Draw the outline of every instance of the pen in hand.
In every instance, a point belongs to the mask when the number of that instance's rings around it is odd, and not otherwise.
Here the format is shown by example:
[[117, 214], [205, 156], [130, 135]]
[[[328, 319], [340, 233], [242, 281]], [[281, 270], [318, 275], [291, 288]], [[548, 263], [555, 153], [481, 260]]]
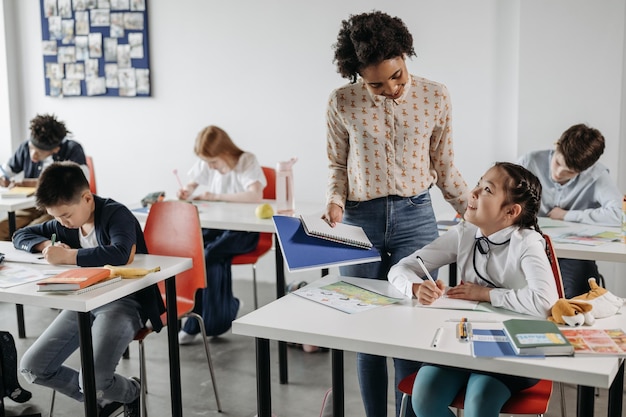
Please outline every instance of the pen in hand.
[[56, 235], [54, 232], [51, 237], [51, 246], [54, 246], [56, 241]]
[[424, 272], [426, 276], [430, 281], [436, 285], [435, 281], [426, 268], [421, 258], [417, 257], [417, 262]]

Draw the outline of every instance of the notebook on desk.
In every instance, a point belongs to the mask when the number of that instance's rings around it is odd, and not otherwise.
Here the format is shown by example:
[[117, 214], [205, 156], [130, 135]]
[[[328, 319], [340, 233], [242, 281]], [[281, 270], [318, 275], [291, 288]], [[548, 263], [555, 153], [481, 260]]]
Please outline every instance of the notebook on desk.
[[0, 198], [24, 198], [29, 197], [34, 195], [36, 191], [36, 187], [31, 187], [15, 186], [4, 191], [0, 193]]

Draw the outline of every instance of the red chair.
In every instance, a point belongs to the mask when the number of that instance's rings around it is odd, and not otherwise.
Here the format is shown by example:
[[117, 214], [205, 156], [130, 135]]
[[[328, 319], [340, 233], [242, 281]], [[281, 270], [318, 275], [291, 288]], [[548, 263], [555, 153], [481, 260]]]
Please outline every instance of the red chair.
[[[535, 385], [519, 392], [512, 396], [503, 406], [501, 410], [502, 414], [534, 415], [543, 416], [547, 410], [551, 396], [553, 387], [553, 381], [542, 379]], [[546, 242], [546, 254], [550, 262], [557, 289], [557, 293], [560, 299], [564, 297], [563, 285], [562, 278], [558, 262], [551, 239], [548, 235], [543, 235]], [[398, 385], [398, 390], [403, 393], [399, 417], [404, 417], [417, 373], [416, 372], [402, 379]], [[460, 410], [464, 408], [465, 394], [465, 390], [462, 390], [454, 399], [450, 406]], [[564, 390], [563, 385], [559, 383], [561, 398], [561, 415], [565, 417], [566, 413], [565, 405]]]
[[[266, 254], [271, 249], [273, 242], [273, 233], [262, 232], [260, 234], [259, 241], [255, 249], [247, 253], [234, 256], [232, 260], [232, 265], [252, 265], [253, 271], [253, 282], [254, 304], [254, 308], [258, 309], [258, 301], [256, 277], [256, 265], [260, 257]], [[264, 173], [266, 178], [267, 184], [263, 191], [263, 199], [275, 200], [276, 196], [276, 174], [274, 168], [262, 167]]]
[[95, 172], [94, 168], [93, 159], [91, 156], [86, 156], [86, 164], [89, 169], [89, 176], [88, 181], [89, 179], [90, 189], [91, 193], [96, 194], [97, 194], [96, 180], [95, 176]]

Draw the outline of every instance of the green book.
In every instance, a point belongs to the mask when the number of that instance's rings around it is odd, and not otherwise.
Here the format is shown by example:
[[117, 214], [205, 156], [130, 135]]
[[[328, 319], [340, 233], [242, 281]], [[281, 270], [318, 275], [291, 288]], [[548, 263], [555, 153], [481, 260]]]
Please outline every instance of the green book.
[[574, 348], [555, 323], [545, 320], [510, 319], [503, 322], [505, 332], [517, 355], [570, 356], [574, 354]]

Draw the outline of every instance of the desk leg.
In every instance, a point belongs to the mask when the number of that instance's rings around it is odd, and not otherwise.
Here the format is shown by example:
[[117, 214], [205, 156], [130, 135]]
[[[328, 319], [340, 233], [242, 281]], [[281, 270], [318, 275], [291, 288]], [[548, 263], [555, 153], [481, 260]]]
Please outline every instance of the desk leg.
[[[18, 331], [18, 338], [26, 338], [25, 332], [24, 315], [23, 305], [19, 304], [16, 304], [16, 308]], [[16, 216], [14, 211], [8, 213], [8, 217], [9, 235], [12, 237], [16, 230]]]
[[180, 355], [178, 341], [178, 317], [176, 299], [176, 294], [175, 277], [171, 277], [165, 280], [166, 295], [168, 344], [169, 350], [170, 383], [171, 399], [171, 403], [172, 417], [182, 417], [182, 400], [181, 385], [180, 362]]
[[333, 408], [333, 417], [344, 417], [344, 372], [343, 351], [341, 350], [332, 349], [332, 376]]
[[608, 400], [608, 417], [618, 417], [622, 416], [624, 377], [624, 361], [622, 361], [621, 365], [609, 389]]
[[95, 375], [92, 340], [91, 329], [91, 317], [89, 312], [78, 312], [79, 337], [80, 341], [80, 350], [82, 370], [85, 416], [97, 416], [97, 406], [95, 380]]
[[577, 417], [593, 417], [594, 413], [595, 389], [594, 387], [584, 386], [579, 385], [577, 389]]
[[[284, 261], [281, 246], [277, 234], [274, 234], [275, 250], [276, 280], [276, 298], [279, 299], [285, 295], [285, 284]], [[288, 373], [287, 350], [287, 344], [280, 340], [278, 343], [279, 367], [279, 378], [280, 384], [288, 384]]]
[[257, 388], [257, 417], [271, 417], [271, 395], [270, 360], [270, 344], [268, 339], [255, 338], [256, 344]]

